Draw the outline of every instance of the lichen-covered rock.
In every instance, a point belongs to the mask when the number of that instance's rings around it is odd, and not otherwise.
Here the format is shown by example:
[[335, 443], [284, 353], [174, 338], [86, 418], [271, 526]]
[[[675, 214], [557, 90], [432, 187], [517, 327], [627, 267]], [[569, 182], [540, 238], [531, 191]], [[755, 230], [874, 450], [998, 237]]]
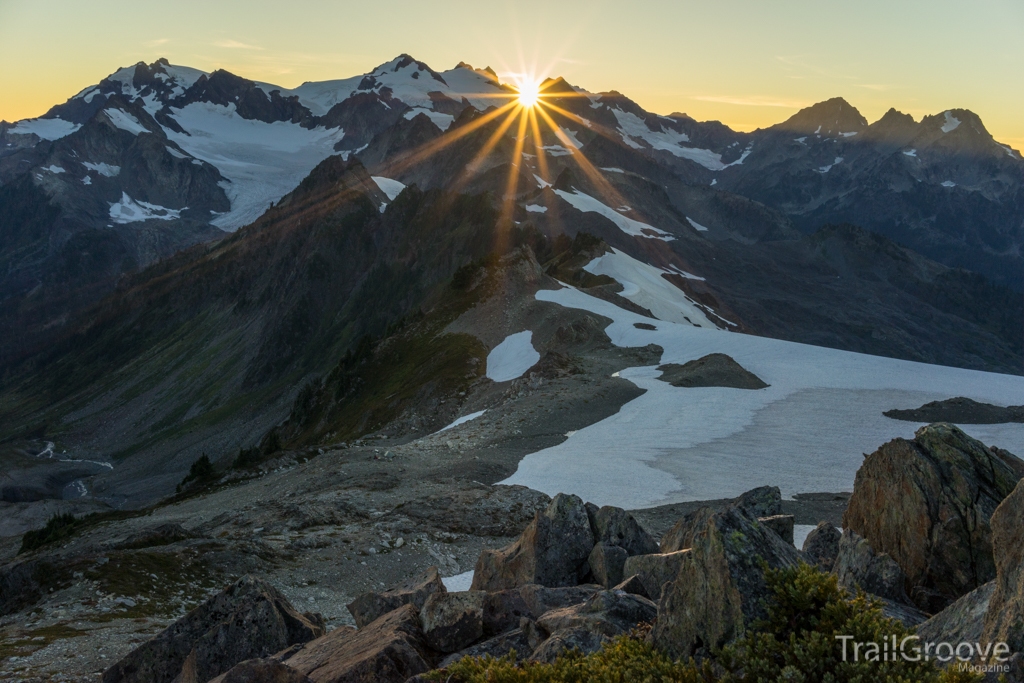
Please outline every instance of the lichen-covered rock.
[[986, 616], [995, 587], [995, 581], [986, 584], [965, 595], [917, 627], [917, 633], [924, 642], [938, 642], [961, 643], [965, 642], [978, 643], [982, 642], [982, 635]]
[[710, 516], [704, 530], [696, 536], [690, 550], [686, 551], [676, 579], [665, 587], [658, 604], [657, 620], [652, 635], [654, 644], [674, 657], [702, 655], [742, 635], [751, 620], [764, 617], [764, 601], [768, 594], [763, 567], [778, 568], [796, 566], [800, 560], [798, 551], [776, 534], [746, 515], [736, 505]]
[[906, 577], [899, 565], [887, 553], [877, 553], [870, 542], [849, 529], [845, 529], [842, 534], [836, 559], [833, 570], [837, 577], [839, 585], [853, 592], [859, 588], [869, 593], [900, 603], [910, 603], [904, 588]]
[[357, 627], [361, 628], [387, 613], [405, 604], [412, 604], [419, 610], [430, 595], [447, 592], [436, 566], [432, 566], [400, 586], [381, 593], [369, 592], [362, 594], [347, 606], [355, 621]]
[[601, 588], [596, 585], [587, 585], [570, 587], [550, 588], [534, 584], [530, 584], [519, 588], [487, 593], [484, 602], [483, 625], [485, 637], [490, 637], [518, 627], [523, 618], [536, 619], [552, 609], [557, 609], [583, 603]]
[[627, 551], [628, 555], [639, 555], [657, 553], [659, 549], [657, 541], [647, 532], [640, 525], [633, 516], [621, 508], [610, 506], [604, 506], [594, 512], [589, 505], [588, 510], [595, 543], [621, 547]]
[[635, 576], [643, 586], [646, 593], [651, 599], [659, 598], [665, 585], [675, 580], [689, 549], [675, 552], [636, 556], [627, 558], [623, 571], [624, 576]]
[[227, 672], [211, 680], [210, 683], [312, 683], [311, 679], [294, 669], [272, 658], [247, 660], [236, 665]]
[[627, 549], [602, 542], [595, 545], [588, 559], [591, 574], [596, 583], [605, 587], [609, 588], [622, 581], [623, 577], [623, 569], [628, 556]]
[[[677, 522], [660, 540], [660, 553], [671, 553], [691, 547], [695, 535], [704, 529], [709, 518], [717, 512], [712, 507], [702, 507], [689, 513]], [[737, 508], [749, 518], [773, 517], [782, 513], [780, 488], [774, 486], [764, 486], [749, 490], [727, 504]]]
[[890, 554], [907, 575], [909, 595], [924, 611], [937, 612], [962, 595], [995, 578], [996, 571], [992, 553], [990, 519], [997, 506], [1012, 491], [1019, 478], [1020, 467], [1009, 454], [995, 452], [951, 424], [939, 423], [920, 428], [912, 441], [895, 438], [867, 457], [858, 472], [843, 525], [867, 539], [877, 552]]
[[774, 515], [766, 517], [759, 517], [758, 521], [779, 535], [782, 539], [791, 544], [794, 544], [794, 537], [795, 517], [792, 515]]
[[516, 660], [523, 659], [529, 656], [534, 648], [530, 647], [527, 636], [522, 629], [517, 628], [500, 634], [455, 653], [449, 655], [441, 661], [439, 667], [444, 668], [467, 656], [478, 657], [489, 655], [495, 658], [506, 656], [514, 651]]
[[520, 537], [507, 547], [497, 550], [484, 550], [478, 558], [471, 588], [475, 590], [499, 590], [532, 584], [554, 587], [575, 585], [589, 573], [588, 557], [595, 544], [587, 511], [582, 500], [574, 495], [558, 494], [544, 511], [535, 515], [534, 519]]
[[841, 533], [834, 525], [823, 520], [807, 536], [804, 542], [802, 550], [808, 559], [824, 571], [830, 572], [833, 568], [839, 549]]
[[999, 506], [991, 518], [992, 538], [996, 576], [993, 592], [985, 618], [983, 639], [987, 642], [1006, 642], [1013, 653], [1024, 652], [1024, 480], [1022, 480], [1011, 494]]
[[632, 575], [615, 586], [614, 589], [641, 596], [650, 599], [651, 596], [647, 593], [643, 583], [637, 575]]
[[299, 614], [278, 590], [261, 579], [245, 576], [220, 593], [214, 596], [112, 666], [103, 675], [103, 683], [169, 683], [177, 678], [182, 683], [205, 682], [227, 671], [242, 661], [269, 656], [294, 644], [307, 642], [324, 635], [324, 623], [319, 615]]
[[594, 652], [608, 639], [628, 632], [640, 623], [653, 621], [657, 613], [657, 606], [650, 600], [640, 596], [616, 590], [604, 590], [593, 595], [583, 604], [550, 611], [536, 621], [536, 627], [543, 633], [551, 634], [533, 653], [530, 660], [550, 662], [567, 649], [575, 648], [584, 653]]
[[310, 678], [315, 683], [405, 683], [410, 677], [431, 670], [434, 656], [427, 647], [420, 627], [418, 613], [414, 605], [406, 604], [358, 630], [342, 627], [306, 645], [284, 660], [285, 664]]
[[440, 652], [449, 653], [458, 651], [481, 639], [484, 634], [484, 609], [487, 593], [480, 591], [466, 591], [440, 594], [436, 593], [428, 597], [420, 612], [420, 622], [427, 645]]

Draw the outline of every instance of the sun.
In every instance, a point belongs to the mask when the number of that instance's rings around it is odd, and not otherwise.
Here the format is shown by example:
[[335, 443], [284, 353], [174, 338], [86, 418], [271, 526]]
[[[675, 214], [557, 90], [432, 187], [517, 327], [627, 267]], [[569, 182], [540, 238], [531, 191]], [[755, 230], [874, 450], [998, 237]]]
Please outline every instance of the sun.
[[527, 78], [519, 82], [518, 87], [518, 104], [524, 108], [529, 109], [536, 105], [540, 97], [540, 82], [534, 79]]

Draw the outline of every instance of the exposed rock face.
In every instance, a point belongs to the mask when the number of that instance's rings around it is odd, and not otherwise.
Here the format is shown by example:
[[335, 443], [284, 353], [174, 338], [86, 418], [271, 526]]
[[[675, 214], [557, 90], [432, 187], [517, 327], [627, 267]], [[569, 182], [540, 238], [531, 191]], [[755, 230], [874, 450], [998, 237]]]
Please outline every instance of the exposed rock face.
[[940, 423], [918, 429], [914, 440], [895, 439], [868, 456], [858, 473], [843, 525], [869, 540], [877, 552], [890, 554], [906, 574], [913, 602], [926, 611], [937, 612], [960, 596], [995, 578], [989, 519], [999, 503], [1011, 492], [1020, 477], [1003, 454], [998, 454], [950, 424]]
[[531, 659], [538, 661], [552, 661], [567, 648], [574, 647], [583, 652], [593, 652], [607, 639], [627, 632], [640, 623], [653, 621], [657, 613], [657, 607], [652, 601], [637, 595], [615, 590], [606, 590], [595, 594], [583, 604], [551, 611], [537, 620], [537, 626], [543, 631], [552, 635], [536, 649]]
[[629, 555], [638, 555], [658, 553], [658, 543], [651, 535], [647, 533], [631, 515], [621, 508], [610, 506], [604, 506], [589, 516], [595, 543], [621, 547], [626, 550]]
[[650, 599], [650, 596], [647, 592], [640, 578], [636, 575], [632, 575], [614, 587], [614, 589], [637, 595]]
[[809, 533], [804, 542], [802, 550], [812, 562], [824, 571], [828, 572], [832, 570], [838, 555], [841, 532], [831, 523], [822, 521]]
[[963, 596], [945, 609], [918, 626], [917, 633], [924, 642], [947, 642], [954, 643], [969, 642], [976, 643], [981, 642], [985, 619], [996, 584], [992, 581]]
[[484, 636], [484, 607], [487, 594], [481, 590], [430, 595], [420, 611], [420, 621], [427, 644], [435, 650], [446, 653], [451, 653], [463, 649]]
[[960, 424], [991, 424], [1015, 422], [1024, 422], [1024, 406], [1010, 406], [1004, 407], [978, 402], [962, 397], [958, 397], [939, 401], [928, 402], [917, 409], [891, 409], [882, 414], [893, 419], [917, 422], [950, 422]]
[[886, 553], [877, 553], [868, 541], [847, 528], [842, 534], [839, 544], [838, 554], [834, 564], [833, 571], [837, 576], [839, 584], [852, 592], [860, 588], [869, 593], [900, 603], [909, 603], [904, 587], [906, 576], [894, 559]]
[[448, 656], [440, 662], [439, 668], [444, 668], [466, 656], [479, 657], [487, 655], [497, 658], [507, 655], [510, 651], [515, 650], [518, 659], [528, 656], [533, 649], [530, 645], [526, 636], [522, 630], [517, 628], [503, 633]]
[[483, 625], [485, 638], [516, 628], [523, 618], [536, 619], [548, 611], [581, 603], [598, 591], [601, 587], [594, 585], [552, 588], [531, 584], [520, 588], [487, 593], [484, 603]]
[[758, 521], [779, 535], [782, 539], [791, 544], [794, 544], [794, 535], [795, 517], [792, 515], [775, 515], [767, 517], [759, 517]]
[[[684, 516], [662, 537], [659, 550], [663, 553], [671, 553], [691, 547], [694, 537], [704, 529], [708, 520], [716, 511], [712, 508], [700, 508]], [[732, 501], [731, 505], [738, 508], [747, 516], [753, 518], [772, 517], [782, 514], [781, 497], [780, 489], [775, 486], [764, 486], [747, 491]]]
[[405, 604], [412, 604], [418, 609], [422, 608], [428, 597], [433, 594], [445, 594], [446, 590], [436, 567], [431, 566], [420, 575], [400, 586], [382, 593], [368, 592], [356, 598], [347, 608], [355, 620], [357, 627], [361, 628], [387, 613]]
[[727, 354], [713, 353], [696, 360], [690, 361], [682, 365], [671, 363], [659, 367], [663, 374], [658, 378], [677, 387], [725, 387], [756, 390], [769, 386], [755, 375], [744, 368]]
[[671, 553], [645, 555], [629, 557], [626, 561], [623, 572], [625, 576], [635, 576], [643, 586], [645, 593], [653, 599], [660, 598], [664, 585], [675, 580], [684, 561], [690, 549], [688, 549]]
[[361, 629], [339, 628], [307, 645], [284, 661], [287, 665], [306, 675], [316, 683], [403, 683], [411, 677], [431, 669], [430, 654], [423, 637], [416, 608], [410, 604], [402, 606]]
[[291, 645], [307, 642], [324, 634], [323, 620], [317, 615], [299, 614], [279, 591], [264, 581], [247, 575], [132, 652], [105, 672], [103, 676], [104, 683], [168, 683], [180, 677], [180, 683], [205, 682], [228, 670], [238, 663], [250, 659], [269, 656]]
[[800, 560], [798, 551], [764, 526], [746, 516], [735, 506], [711, 516], [703, 532], [697, 535], [690, 550], [686, 552], [677, 578], [665, 588], [658, 605], [658, 618], [652, 635], [655, 645], [665, 650], [674, 657], [695, 655], [715, 648], [742, 634], [750, 620], [764, 616], [762, 601], [768, 596], [762, 562], [773, 568], [795, 566]]
[[476, 564], [472, 590], [500, 590], [534, 583], [549, 587], [574, 586], [589, 572], [588, 557], [595, 544], [587, 511], [582, 500], [574, 495], [558, 494], [543, 512], [536, 514], [533, 521], [516, 541], [501, 550], [483, 550]]
[[621, 582], [623, 578], [623, 569], [629, 553], [623, 548], [605, 543], [598, 543], [593, 549], [589, 557], [588, 563], [595, 582], [607, 588], [611, 587]]
[[1024, 480], [1000, 505], [992, 516], [991, 525], [996, 576], [995, 585], [984, 625], [984, 639], [993, 642], [1007, 642], [1011, 652], [1018, 653], [1024, 651]]
[[245, 661], [236, 665], [225, 674], [213, 679], [209, 683], [311, 683], [311, 679], [292, 668], [274, 659], [255, 659]]

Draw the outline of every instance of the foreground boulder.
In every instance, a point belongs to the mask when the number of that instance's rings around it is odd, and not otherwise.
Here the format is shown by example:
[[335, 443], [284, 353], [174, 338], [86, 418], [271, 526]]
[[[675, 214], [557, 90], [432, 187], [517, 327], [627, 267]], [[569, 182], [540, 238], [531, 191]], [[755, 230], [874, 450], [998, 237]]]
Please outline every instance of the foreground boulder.
[[629, 555], [626, 549], [602, 542], [595, 545], [588, 559], [588, 563], [594, 582], [607, 588], [614, 586], [622, 581], [624, 566]]
[[779, 515], [758, 518], [759, 522], [775, 532], [786, 542], [792, 544], [794, 543], [795, 518], [793, 515]]
[[[712, 507], [703, 507], [689, 513], [679, 520], [660, 540], [660, 553], [670, 553], [691, 548], [694, 537], [704, 529], [709, 518], [717, 512]], [[734, 507], [750, 518], [766, 518], [782, 515], [781, 492], [778, 486], [763, 486], [748, 491], [729, 502], [728, 506]]]
[[169, 683], [175, 680], [179, 683], [206, 682], [245, 660], [269, 656], [292, 645], [308, 642], [325, 634], [322, 617], [297, 612], [277, 589], [260, 579], [246, 575], [224, 591], [214, 596], [112, 666], [103, 675], [103, 683]]
[[763, 566], [777, 568], [796, 566], [800, 560], [798, 551], [775, 533], [733, 506], [711, 516], [704, 530], [697, 535], [690, 550], [685, 552], [677, 578], [665, 587], [658, 605], [657, 621], [652, 634], [654, 644], [674, 657], [702, 655], [742, 635], [751, 619], [765, 617], [763, 602], [768, 595]]
[[424, 640], [415, 606], [406, 604], [359, 630], [344, 627], [336, 629], [327, 635], [307, 644], [284, 660], [284, 664], [310, 678], [315, 683], [404, 683], [407, 679], [432, 669], [433, 656]]
[[890, 555], [906, 573], [910, 596], [923, 610], [935, 613], [962, 595], [995, 578], [996, 568], [992, 553], [990, 519], [997, 506], [1012, 491], [1018, 480], [1022, 461], [1004, 451], [993, 451], [951, 424], [939, 423], [919, 428], [913, 441], [894, 439], [867, 457], [856, 476], [854, 489], [842, 525], [867, 539], [876, 551]]
[[633, 516], [621, 508], [610, 506], [605, 506], [595, 510], [595, 506], [588, 504], [587, 508], [595, 543], [623, 548], [630, 555], [639, 555], [657, 553], [659, 549], [658, 543], [648, 532], [643, 529]]
[[541, 631], [551, 635], [534, 652], [531, 659], [535, 661], [551, 662], [567, 649], [574, 648], [584, 653], [594, 652], [607, 639], [627, 633], [641, 623], [653, 621], [657, 614], [657, 606], [650, 600], [640, 596], [616, 590], [605, 590], [597, 593], [580, 605], [550, 611], [537, 620], [536, 625]]
[[311, 679], [292, 668], [272, 658], [264, 659], [247, 660], [234, 666], [226, 673], [212, 679], [209, 683], [312, 683]]
[[436, 651], [453, 654], [482, 638], [484, 634], [484, 610], [487, 594], [482, 591], [466, 591], [430, 595], [420, 612], [420, 622], [427, 644]]
[[965, 595], [917, 627], [917, 633], [924, 642], [938, 642], [961, 643], [965, 642], [978, 643], [982, 642], [985, 619], [995, 587], [995, 582], [990, 582]]
[[877, 553], [870, 543], [855, 532], [848, 529], [843, 531], [833, 569], [837, 577], [839, 585], [854, 593], [859, 589], [877, 596], [899, 603], [910, 603], [904, 588], [906, 576], [894, 559], [886, 553]]
[[838, 556], [841, 533], [834, 525], [823, 520], [807, 536], [804, 542], [802, 550], [809, 560], [825, 572], [831, 572]]
[[487, 593], [484, 601], [483, 622], [483, 637], [488, 638], [519, 627], [523, 618], [535, 620], [549, 611], [583, 603], [599, 590], [600, 586], [592, 585], [552, 588], [531, 584], [519, 588]]
[[991, 525], [996, 576], [994, 588], [985, 618], [983, 639], [988, 642], [1005, 642], [1013, 653], [1024, 653], [1024, 481], [1018, 483], [1013, 493], [1002, 502], [992, 516]]
[[499, 550], [483, 550], [476, 564], [471, 590], [501, 590], [532, 584], [554, 587], [577, 585], [589, 572], [588, 558], [595, 544], [587, 509], [582, 500], [574, 495], [558, 494], [544, 511], [536, 514], [533, 521], [515, 542]]
[[689, 549], [676, 552], [636, 556], [627, 558], [623, 572], [625, 576], [633, 576], [640, 582], [646, 595], [657, 600], [662, 594], [663, 587], [676, 579]]
[[418, 610], [422, 607], [429, 596], [433, 594], [444, 594], [446, 590], [437, 568], [433, 566], [428, 568], [422, 573], [398, 587], [381, 593], [369, 592], [362, 594], [347, 606], [355, 621], [357, 627], [361, 628], [387, 613], [407, 604], [413, 604]]

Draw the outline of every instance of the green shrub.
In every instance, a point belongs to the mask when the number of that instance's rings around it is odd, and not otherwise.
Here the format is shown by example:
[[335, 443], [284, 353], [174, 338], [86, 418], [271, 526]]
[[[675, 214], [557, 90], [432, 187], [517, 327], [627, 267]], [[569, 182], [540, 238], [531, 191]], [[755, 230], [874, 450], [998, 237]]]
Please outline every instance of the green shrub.
[[188, 473], [179, 484], [175, 490], [180, 493], [188, 484], [194, 481], [200, 484], [210, 483], [215, 477], [215, 471], [212, 463], [207, 455], [203, 453], [200, 458], [193, 462]]
[[912, 632], [899, 622], [884, 616], [878, 603], [861, 594], [852, 597], [838, 586], [836, 578], [805, 564], [795, 568], [765, 571], [769, 590], [766, 619], [754, 622], [742, 638], [722, 650], [711, 661], [674, 661], [648, 643], [641, 631], [614, 639], [597, 652], [585, 656], [571, 651], [551, 664], [531, 663], [516, 664], [512, 655], [499, 659], [466, 657], [444, 670], [428, 673], [428, 680], [455, 683], [744, 683], [961, 683], [982, 680], [978, 675], [952, 670], [942, 670], [933, 662], [892, 662], [842, 661], [842, 647], [835, 635], [849, 635], [859, 642], [880, 642], [895, 635], [898, 641]]
[[40, 548], [44, 545], [60, 541], [69, 537], [74, 533], [77, 520], [72, 514], [65, 513], [53, 515], [42, 529], [30, 530], [24, 534], [19, 554]]

